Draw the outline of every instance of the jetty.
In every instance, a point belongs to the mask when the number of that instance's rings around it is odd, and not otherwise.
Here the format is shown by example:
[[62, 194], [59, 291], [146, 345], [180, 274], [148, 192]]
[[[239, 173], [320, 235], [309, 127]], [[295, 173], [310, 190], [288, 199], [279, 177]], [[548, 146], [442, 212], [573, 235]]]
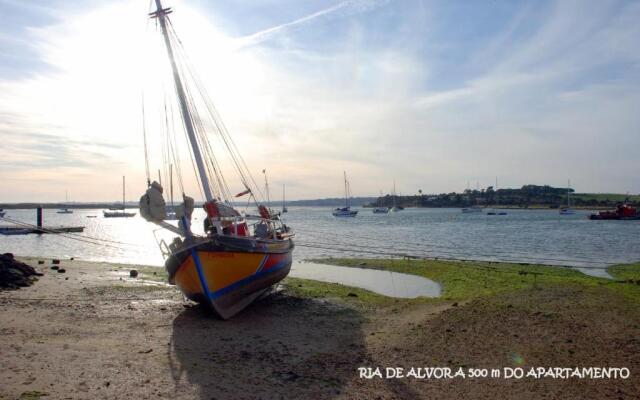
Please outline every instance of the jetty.
[[0, 226], [0, 234], [5, 235], [14, 235], [37, 234], [52, 234], [65, 233], [84, 232], [84, 226], [43, 226], [42, 206], [36, 209], [36, 226], [27, 223], [15, 222], [6, 218], [1, 219], [13, 223], [13, 225], [4, 225]]

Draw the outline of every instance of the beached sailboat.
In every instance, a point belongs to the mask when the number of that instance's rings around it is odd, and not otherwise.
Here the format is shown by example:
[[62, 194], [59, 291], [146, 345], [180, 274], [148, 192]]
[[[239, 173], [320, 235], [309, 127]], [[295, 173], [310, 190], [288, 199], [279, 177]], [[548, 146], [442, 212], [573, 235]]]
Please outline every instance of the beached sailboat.
[[125, 212], [125, 176], [123, 176], [122, 181], [122, 191], [123, 195], [122, 206], [121, 210], [103, 211], [103, 216], [106, 218], [124, 218], [133, 217], [137, 214], [134, 212]]
[[344, 179], [345, 201], [345, 207], [340, 207], [333, 210], [332, 215], [336, 217], [355, 217], [359, 211], [352, 211], [350, 208], [350, 196], [351, 198], [350, 187], [346, 175], [346, 171], [343, 171]]
[[[194, 73], [189, 69], [182, 45], [169, 21], [170, 8], [163, 8], [160, 0], [155, 0], [156, 10], [149, 15], [158, 21], [173, 74], [173, 83], [182, 120], [190, 148], [201, 192], [205, 198], [204, 208], [206, 212], [205, 235], [195, 235], [191, 229], [191, 216], [194, 206], [194, 200], [186, 195], [182, 186], [182, 205], [175, 207], [180, 227], [165, 222], [166, 212], [162, 186], [157, 182], [151, 183], [147, 167], [147, 178], [149, 187], [140, 202], [140, 210], [143, 217], [179, 235], [170, 244], [160, 241], [161, 250], [167, 259], [165, 265], [170, 283], [177, 285], [187, 298], [209, 306], [223, 319], [229, 318], [242, 310], [288, 274], [292, 265], [293, 233], [263, 204], [259, 204], [257, 196], [261, 193], [250, 173], [236, 146]], [[245, 189], [234, 197], [249, 195], [255, 200], [260, 216], [251, 222], [234, 208], [230, 193], [206, 131], [215, 130], [227, 151]], [[182, 182], [181, 173], [178, 168], [177, 173]]]
[[570, 181], [568, 181], [567, 192], [567, 205], [560, 208], [559, 210], [559, 214], [562, 215], [571, 215], [575, 214], [574, 210], [571, 207], [571, 197]]

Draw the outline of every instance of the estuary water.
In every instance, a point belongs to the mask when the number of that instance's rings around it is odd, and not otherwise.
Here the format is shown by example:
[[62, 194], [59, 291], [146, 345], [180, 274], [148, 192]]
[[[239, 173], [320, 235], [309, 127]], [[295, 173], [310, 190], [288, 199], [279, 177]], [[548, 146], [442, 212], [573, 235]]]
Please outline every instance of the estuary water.
[[[295, 260], [324, 257], [364, 257], [368, 258], [398, 256], [432, 257], [454, 259], [522, 262], [578, 267], [591, 274], [604, 274], [603, 268], [612, 264], [640, 261], [640, 221], [588, 221], [588, 211], [576, 211], [576, 215], [560, 216], [556, 210], [507, 210], [507, 215], [487, 215], [483, 213], [464, 214], [458, 209], [407, 209], [396, 213], [373, 214], [371, 209], [352, 208], [359, 211], [355, 218], [337, 218], [332, 216], [330, 207], [290, 207], [283, 219], [296, 233]], [[74, 210], [74, 214], [57, 214], [55, 210], [44, 210], [44, 226], [86, 226], [83, 234], [0, 236], [0, 251], [18, 255], [67, 258], [72, 257], [88, 260], [163, 266], [163, 259], [159, 250], [156, 237], [170, 239], [172, 235], [143, 220], [138, 214], [133, 218], [103, 218], [101, 210]], [[36, 210], [7, 210], [7, 217], [35, 225]], [[202, 231], [203, 210], [199, 209], [194, 212], [194, 231]], [[101, 240], [98, 244], [92, 238]]]

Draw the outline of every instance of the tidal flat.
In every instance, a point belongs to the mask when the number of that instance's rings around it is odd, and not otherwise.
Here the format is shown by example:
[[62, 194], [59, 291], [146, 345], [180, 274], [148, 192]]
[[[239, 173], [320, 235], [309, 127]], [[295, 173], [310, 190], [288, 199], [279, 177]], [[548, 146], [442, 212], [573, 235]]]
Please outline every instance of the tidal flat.
[[[438, 282], [442, 287], [441, 298], [397, 299], [342, 285], [287, 277], [274, 291], [229, 321], [218, 320], [204, 308], [183, 299], [177, 288], [166, 285], [164, 271], [156, 267], [63, 260], [64, 274], [51, 269], [51, 259], [21, 257], [43, 274], [31, 287], [0, 292], [0, 323], [4, 343], [0, 348], [0, 399], [154, 398], [219, 399], [315, 398], [319, 399], [510, 398], [635, 398], [640, 388], [640, 263], [609, 267], [613, 280], [591, 277], [574, 270], [546, 266], [469, 262], [362, 259], [321, 259], [314, 262], [352, 267], [381, 269], [419, 275]], [[386, 379], [360, 377], [359, 368], [421, 368], [480, 369], [547, 367], [625, 367], [631, 372], [628, 379], [477, 378], [433, 379], [398, 378]], [[130, 269], [138, 271], [137, 278], [130, 277]]]

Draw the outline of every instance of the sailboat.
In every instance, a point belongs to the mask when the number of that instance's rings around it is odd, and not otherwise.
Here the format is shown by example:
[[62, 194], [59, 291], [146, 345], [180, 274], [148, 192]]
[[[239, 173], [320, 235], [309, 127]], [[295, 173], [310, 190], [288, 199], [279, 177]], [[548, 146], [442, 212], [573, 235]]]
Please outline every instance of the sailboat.
[[359, 211], [352, 211], [350, 208], [350, 199], [351, 195], [350, 190], [350, 186], [347, 179], [346, 172], [347, 171], [343, 171], [344, 179], [345, 201], [345, 207], [337, 208], [333, 210], [332, 215], [336, 217], [355, 217]]
[[177, 213], [176, 215], [175, 208], [174, 200], [173, 179], [173, 164], [169, 164], [169, 176], [170, 198], [170, 204], [167, 208], [167, 212], [165, 220], [178, 220]]
[[570, 185], [570, 180], [568, 181], [567, 192], [567, 205], [562, 207], [560, 207], [559, 212], [560, 215], [571, 215], [575, 214], [574, 210], [571, 207], [571, 198], [570, 196], [571, 192]]
[[[72, 214], [73, 212], [73, 210], [71, 210], [67, 207], [63, 207], [56, 212], [59, 214]], [[65, 205], [68, 205], [68, 193], [69, 192], [65, 191]]]
[[393, 186], [393, 195], [392, 197], [393, 201], [393, 205], [391, 209], [392, 212], [397, 212], [405, 209], [404, 208], [404, 207], [397, 205], [396, 185], [394, 179]]
[[[385, 206], [380, 206], [382, 207], [375, 207], [372, 212], [375, 214], [388, 214], [390, 210], [390, 208]], [[380, 197], [378, 198], [382, 199], [383, 195], [382, 191], [380, 191]]]
[[283, 183], [283, 198], [282, 209], [282, 213], [286, 213], [288, 212], [288, 208], [286, 207], [285, 196], [285, 186]]
[[137, 214], [134, 212], [125, 212], [125, 176], [122, 176], [122, 191], [123, 195], [122, 206], [122, 210], [103, 211], [103, 216], [106, 218], [122, 218], [133, 217]]
[[[161, 0], [155, 0], [156, 10], [149, 15], [158, 22], [172, 71], [173, 84], [182, 120], [180, 128], [185, 130], [199, 187], [205, 199], [203, 207], [206, 213], [204, 235], [195, 235], [191, 229], [191, 217], [194, 207], [194, 199], [186, 195], [182, 186], [182, 204], [176, 207], [179, 227], [165, 222], [166, 212], [162, 186], [157, 182], [151, 182], [147, 168], [147, 190], [140, 200], [140, 210], [142, 217], [178, 235], [170, 244], [160, 241], [160, 248], [166, 259], [165, 266], [170, 284], [176, 284], [186, 297], [209, 307], [224, 320], [230, 318], [242, 310], [288, 275], [292, 264], [293, 232], [256, 199], [261, 193], [220, 117], [187, 62], [183, 47], [169, 19], [172, 9], [162, 7]], [[214, 130], [219, 134], [214, 137], [225, 142], [221, 147], [230, 153], [229, 162], [234, 166], [245, 189], [233, 197], [248, 195], [256, 202], [260, 216], [252, 220], [235, 209], [219, 160], [214, 155], [208, 132]], [[181, 168], [175, 170], [182, 183]]]

